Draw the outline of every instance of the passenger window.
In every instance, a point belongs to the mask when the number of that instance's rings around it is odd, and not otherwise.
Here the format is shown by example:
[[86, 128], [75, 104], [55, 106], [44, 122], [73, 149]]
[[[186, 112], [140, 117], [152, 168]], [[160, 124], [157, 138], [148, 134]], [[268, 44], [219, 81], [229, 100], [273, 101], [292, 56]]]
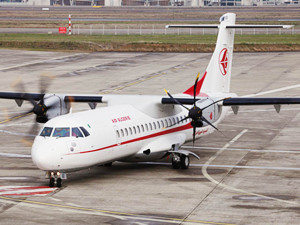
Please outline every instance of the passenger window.
[[150, 130], [152, 130], [152, 125], [153, 124], [149, 123]]
[[83, 135], [77, 127], [73, 127], [72, 130], [72, 136], [79, 137], [83, 137]]
[[140, 133], [140, 128], [141, 127], [137, 126], [138, 133]]
[[70, 128], [55, 128], [53, 135], [53, 137], [70, 137]]
[[116, 130], [117, 136], [119, 138], [120, 138], [120, 134], [118, 130]]
[[175, 120], [174, 116], [172, 119], [174, 125], [176, 123]]
[[138, 133], [136, 131], [136, 129], [137, 128], [133, 127], [134, 134]]
[[132, 132], [132, 128], [130, 126], [129, 129], [130, 135], [134, 134]]
[[172, 124], [172, 121], [170, 117], [169, 119], [169, 126], [173, 125]]
[[126, 127], [125, 130], [125, 135], [128, 136], [128, 131]]
[[141, 131], [144, 132], [145, 130], [144, 131], [144, 127], [145, 126], [141, 125]]
[[90, 135], [90, 134], [84, 127], [80, 127], [81, 130], [85, 136], [86, 137]]
[[146, 131], [150, 130], [148, 128], [148, 124], [145, 124]]
[[179, 123], [179, 121], [180, 121], [178, 117], [176, 117], [177, 123]]
[[50, 137], [50, 136], [52, 132], [53, 128], [49, 127], [44, 127], [44, 128], [41, 133], [40, 136], [46, 137]]
[[161, 121], [161, 128], [165, 127], [164, 126], [164, 123], [162, 119]]
[[124, 137], [124, 132], [122, 128], [121, 131], [121, 136]]
[[168, 122], [166, 118], [165, 121], [165, 126], [163, 127], [167, 127], [168, 126]]
[[158, 129], [160, 129], [160, 125], [159, 121], [157, 121], [157, 125]]
[[156, 130], [156, 124], [157, 123], [153, 122], [153, 129]]

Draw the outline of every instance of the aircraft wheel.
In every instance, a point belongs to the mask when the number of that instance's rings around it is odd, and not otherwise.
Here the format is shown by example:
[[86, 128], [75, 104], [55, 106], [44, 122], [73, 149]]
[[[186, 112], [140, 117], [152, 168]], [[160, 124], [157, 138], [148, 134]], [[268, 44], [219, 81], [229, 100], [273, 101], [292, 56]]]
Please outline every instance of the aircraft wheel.
[[54, 187], [55, 179], [54, 178], [50, 178], [49, 185], [49, 187]]
[[181, 161], [177, 160], [177, 157], [173, 157], [172, 160], [172, 165], [173, 169], [179, 169], [180, 167], [180, 162]]
[[181, 169], [188, 169], [190, 164], [190, 161], [189, 156], [183, 155], [181, 155], [180, 158], [180, 163]]
[[63, 179], [59, 178], [57, 180], [57, 186], [58, 188], [62, 187], [62, 180]]
[[108, 163], [107, 163], [102, 166], [106, 167], [111, 167], [112, 166], [112, 162]]

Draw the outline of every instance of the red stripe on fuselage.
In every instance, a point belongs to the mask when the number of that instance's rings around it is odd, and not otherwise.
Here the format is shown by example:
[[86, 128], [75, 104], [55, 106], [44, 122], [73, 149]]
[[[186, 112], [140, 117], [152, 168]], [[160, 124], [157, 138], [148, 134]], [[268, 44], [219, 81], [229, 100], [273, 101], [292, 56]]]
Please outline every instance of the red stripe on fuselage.
[[156, 133], [141, 137], [126, 141], [122, 142], [119, 144], [115, 144], [101, 148], [93, 150], [79, 152], [77, 153], [72, 153], [66, 155], [80, 154], [89, 153], [103, 150], [118, 146], [135, 142], [139, 141], [156, 137], [172, 133], [189, 129], [193, 128], [192, 127], [190, 123], [189, 123], [182, 126], [174, 128]]

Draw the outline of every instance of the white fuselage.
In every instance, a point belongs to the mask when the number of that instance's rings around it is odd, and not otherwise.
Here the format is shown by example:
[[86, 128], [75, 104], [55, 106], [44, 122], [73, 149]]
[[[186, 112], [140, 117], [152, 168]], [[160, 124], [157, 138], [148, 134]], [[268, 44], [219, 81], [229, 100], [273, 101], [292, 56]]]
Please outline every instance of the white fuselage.
[[[44, 127], [53, 128], [51, 136], [37, 136], [32, 147], [32, 158], [34, 163], [41, 169], [47, 171], [58, 171], [63, 172], [72, 171], [116, 161], [153, 161], [163, 158], [174, 145], [180, 146], [184, 143], [192, 140], [192, 136], [193, 130], [189, 119], [174, 125], [188, 115], [188, 111], [177, 105], [167, 105], [157, 104], [156, 100], [152, 101], [148, 99], [156, 99], [147, 97], [148, 103], [141, 108], [130, 105], [114, 105], [93, 110], [59, 116], [47, 122]], [[224, 116], [227, 110], [221, 110], [220, 106], [215, 104], [205, 111], [204, 116], [214, 124], [219, 123]], [[196, 129], [196, 139], [213, 132], [213, 128], [204, 123], [204, 126]], [[61, 137], [54, 137], [53, 135], [55, 128], [69, 128], [71, 133]], [[82, 127], [91, 135], [80, 137], [76, 135], [72, 136], [72, 128], [79, 128]], [[209, 104], [214, 101], [208, 98], [204, 98], [200, 104]], [[135, 97], [137, 102], [142, 101], [142, 97]], [[148, 106], [153, 107], [150, 111]]]

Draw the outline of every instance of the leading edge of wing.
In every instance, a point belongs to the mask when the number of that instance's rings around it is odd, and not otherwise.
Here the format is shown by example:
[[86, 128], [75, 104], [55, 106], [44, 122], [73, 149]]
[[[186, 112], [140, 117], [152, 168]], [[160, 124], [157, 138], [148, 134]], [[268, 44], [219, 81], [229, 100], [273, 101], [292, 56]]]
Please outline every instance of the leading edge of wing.
[[28, 93], [12, 92], [0, 92], [0, 99], [13, 99], [22, 100], [26, 100], [30, 99], [38, 101], [39, 100], [40, 100], [43, 95], [44, 94], [32, 93]]
[[[231, 97], [233, 98], [228, 98], [223, 100], [223, 103], [220, 103], [224, 106], [232, 106], [253, 105], [274, 105], [293, 104], [300, 104], [300, 98], [277, 98], [273, 97], [269, 98], [251, 98], [235, 97]], [[175, 98], [176, 100], [182, 104], [187, 105], [193, 105], [194, 103], [194, 99], [192, 98]], [[173, 99], [169, 98], [162, 98], [161, 101], [162, 104], [177, 104]], [[201, 99], [196, 99], [196, 101], [200, 100]]]
[[293, 98], [289, 97], [285, 98], [278, 98], [274, 97], [266, 98], [249, 98], [237, 97], [233, 98], [223, 99], [223, 106], [234, 106], [253, 105], [274, 105], [293, 104], [300, 104], [300, 98]]
[[92, 103], [90, 102], [97, 103], [102, 103], [103, 101], [103, 96], [92, 96], [76, 95], [67, 95], [66, 97], [65, 95], [64, 101], [67, 102], [83, 102]]

